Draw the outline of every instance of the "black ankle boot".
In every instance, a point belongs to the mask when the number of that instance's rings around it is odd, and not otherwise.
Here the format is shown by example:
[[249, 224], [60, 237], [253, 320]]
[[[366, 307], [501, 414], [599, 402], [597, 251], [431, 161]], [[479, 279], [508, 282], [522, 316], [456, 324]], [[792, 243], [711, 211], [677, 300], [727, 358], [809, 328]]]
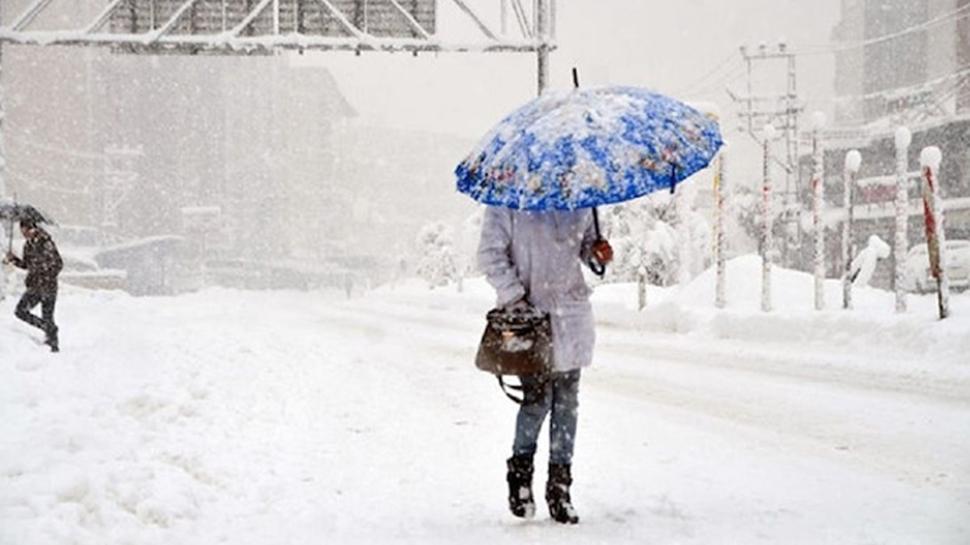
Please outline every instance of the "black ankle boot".
[[58, 330], [57, 326], [52, 326], [46, 333], [46, 337], [45, 342], [50, 348], [52, 352], [59, 352]]
[[551, 518], [560, 523], [569, 524], [575, 524], [579, 522], [579, 517], [571, 502], [569, 488], [572, 484], [571, 471], [571, 466], [567, 464], [554, 464], [550, 463], [545, 495]]
[[513, 515], [522, 518], [532, 518], [535, 514], [535, 504], [532, 489], [532, 479], [534, 470], [533, 457], [526, 455], [517, 455], [507, 459], [507, 480], [509, 487], [509, 508]]

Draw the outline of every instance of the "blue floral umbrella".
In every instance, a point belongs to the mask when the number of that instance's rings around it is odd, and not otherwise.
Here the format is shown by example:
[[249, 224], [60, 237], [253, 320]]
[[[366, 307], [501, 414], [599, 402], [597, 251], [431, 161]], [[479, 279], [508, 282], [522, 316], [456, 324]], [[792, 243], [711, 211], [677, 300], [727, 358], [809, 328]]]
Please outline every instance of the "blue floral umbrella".
[[571, 210], [621, 202], [661, 190], [674, 190], [676, 184], [707, 166], [723, 143], [717, 122], [710, 117], [679, 101], [644, 89], [632, 87], [605, 87], [547, 93], [519, 108], [496, 126], [455, 170], [458, 190], [485, 204], [524, 210]]

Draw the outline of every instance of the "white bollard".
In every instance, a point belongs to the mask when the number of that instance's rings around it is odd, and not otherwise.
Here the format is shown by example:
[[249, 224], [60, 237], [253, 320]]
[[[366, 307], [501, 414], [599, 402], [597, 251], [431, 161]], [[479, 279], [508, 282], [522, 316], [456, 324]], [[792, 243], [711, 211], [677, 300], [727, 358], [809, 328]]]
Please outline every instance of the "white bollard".
[[676, 219], [674, 228], [677, 235], [678, 277], [678, 284], [683, 287], [689, 284], [692, 278], [692, 270], [693, 260], [691, 244], [691, 228], [689, 220], [690, 207], [689, 194], [687, 188], [680, 189], [672, 196]]
[[641, 264], [637, 269], [638, 287], [638, 310], [642, 311], [647, 307], [647, 271], [645, 266]]
[[923, 183], [922, 188], [922, 194], [924, 205], [925, 225], [930, 269], [932, 274], [937, 280], [939, 317], [944, 320], [949, 314], [949, 281], [946, 269], [947, 259], [943, 204], [940, 195], [938, 176], [939, 167], [942, 160], [942, 154], [939, 148], [934, 146], [923, 149], [920, 156]]
[[823, 310], [825, 306], [824, 291], [825, 267], [825, 231], [822, 216], [824, 204], [824, 154], [821, 131], [825, 123], [825, 116], [820, 112], [816, 112], [813, 118], [813, 130], [812, 134], [813, 158], [812, 190], [813, 200], [813, 227], [815, 240], [814, 251], [814, 305], [816, 310]]
[[721, 148], [717, 161], [714, 179], [715, 201], [715, 259], [716, 275], [715, 298], [715, 307], [721, 309], [726, 307], [726, 238], [725, 234], [726, 198], [726, 178], [727, 144]]
[[[0, 302], [6, 298], [8, 267], [10, 267], [6, 263], [0, 263]], [[5, 256], [8, 250], [7, 242], [8, 238], [6, 233], [7, 225], [0, 225], [0, 241], [2, 241], [2, 248], [0, 248], [0, 255]], [[0, 262], [2, 262], [3, 257], [0, 257]], [[0, 221], [0, 224], [4, 224], [5, 222]]]
[[773, 125], [767, 124], [763, 131], [763, 169], [762, 216], [761, 248], [762, 262], [762, 280], [761, 311], [768, 312], [772, 311], [771, 282], [771, 257], [773, 244], [772, 199], [772, 183], [770, 173], [770, 142], [776, 135], [776, 131]]
[[852, 150], [846, 153], [843, 175], [843, 205], [846, 215], [842, 231], [842, 255], [844, 267], [844, 273], [842, 281], [843, 287], [843, 309], [852, 309], [852, 295], [851, 264], [853, 259], [852, 238], [852, 226], [854, 214], [852, 197], [855, 184], [855, 179], [860, 169], [862, 160], [859, 150]]
[[893, 252], [895, 265], [894, 274], [895, 302], [895, 309], [898, 314], [907, 311], [906, 294], [904, 287], [904, 264], [908, 248], [908, 237], [907, 233], [908, 223], [908, 193], [907, 189], [908, 157], [908, 149], [912, 139], [911, 132], [905, 127], [901, 127], [896, 130], [895, 137], [896, 168], [895, 223], [895, 235]]

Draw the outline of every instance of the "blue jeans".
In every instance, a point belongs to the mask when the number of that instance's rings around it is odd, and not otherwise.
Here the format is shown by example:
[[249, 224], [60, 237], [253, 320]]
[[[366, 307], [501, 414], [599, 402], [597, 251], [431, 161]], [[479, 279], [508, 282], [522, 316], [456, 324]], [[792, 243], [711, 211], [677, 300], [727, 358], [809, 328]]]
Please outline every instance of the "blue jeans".
[[521, 377], [524, 388], [525, 398], [518, 412], [513, 450], [514, 455], [534, 456], [537, 449], [537, 440], [546, 416], [551, 412], [550, 425], [550, 453], [549, 462], [553, 464], [571, 464], [574, 449], [577, 424], [580, 369], [562, 373], [555, 373], [542, 379], [534, 377]]

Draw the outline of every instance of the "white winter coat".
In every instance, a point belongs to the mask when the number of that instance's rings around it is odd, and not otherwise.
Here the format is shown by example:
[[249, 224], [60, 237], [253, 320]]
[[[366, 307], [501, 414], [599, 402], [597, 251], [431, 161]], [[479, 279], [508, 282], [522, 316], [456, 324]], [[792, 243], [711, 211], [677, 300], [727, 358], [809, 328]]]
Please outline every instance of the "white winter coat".
[[554, 370], [568, 371], [591, 365], [595, 338], [592, 309], [589, 298], [592, 291], [583, 279], [582, 266], [587, 261], [595, 235], [591, 210], [535, 212], [518, 211], [497, 207], [488, 207], [485, 212], [478, 254], [478, 266], [497, 293], [497, 306], [503, 306], [525, 295], [536, 308], [550, 313], [553, 333]]

